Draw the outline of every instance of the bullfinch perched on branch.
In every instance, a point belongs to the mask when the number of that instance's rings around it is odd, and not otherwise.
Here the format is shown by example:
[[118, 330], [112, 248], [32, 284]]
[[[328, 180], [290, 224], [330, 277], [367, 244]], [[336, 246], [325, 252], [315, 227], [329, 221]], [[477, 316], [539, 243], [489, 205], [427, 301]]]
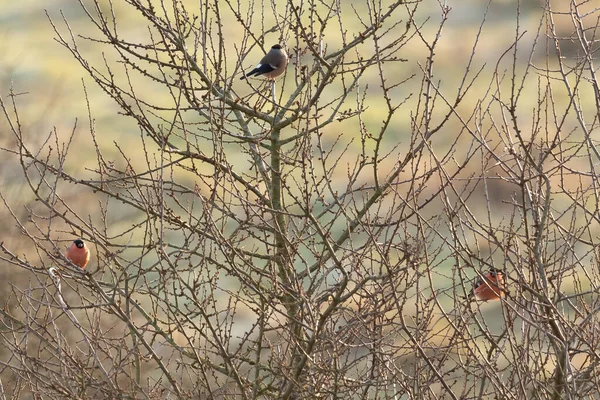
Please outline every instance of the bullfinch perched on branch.
[[85, 242], [81, 239], [75, 239], [66, 252], [65, 257], [73, 263], [83, 269], [86, 266], [90, 259], [90, 253]]
[[478, 277], [473, 284], [473, 288], [470, 294], [470, 298], [474, 297], [478, 300], [487, 301], [499, 300], [504, 294], [504, 276], [503, 272], [495, 269], [492, 269], [482, 276]]
[[241, 80], [251, 76], [263, 76], [269, 79], [273, 79], [279, 76], [284, 72], [288, 62], [288, 57], [281, 45], [277, 44], [271, 47], [271, 49], [261, 60], [255, 68], [240, 78]]

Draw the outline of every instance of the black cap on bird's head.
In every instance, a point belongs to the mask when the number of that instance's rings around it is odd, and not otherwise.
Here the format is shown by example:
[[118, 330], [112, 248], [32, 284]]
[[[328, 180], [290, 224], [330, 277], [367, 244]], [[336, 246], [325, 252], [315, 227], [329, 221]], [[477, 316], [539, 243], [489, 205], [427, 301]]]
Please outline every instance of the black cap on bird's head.
[[273, 49], [279, 50], [283, 48], [282, 47], [280, 44], [276, 44], [272, 46], [272, 50]]
[[484, 280], [496, 279], [496, 277], [500, 277], [498, 279], [504, 280], [503, 279], [504, 272], [501, 270], [493, 267], [488, 270], [484, 277], [480, 276], [477, 276], [473, 283], [473, 285], [475, 288], [479, 286], [484, 284]]
[[76, 239], [75, 241], [74, 239], [74, 244], [75, 244], [77, 248], [84, 248], [85, 244], [83, 240], [81, 239]]
[[491, 269], [490, 267], [489, 274], [493, 277], [495, 277], [497, 275], [502, 275], [505, 273], [500, 269], [499, 269], [492, 267]]

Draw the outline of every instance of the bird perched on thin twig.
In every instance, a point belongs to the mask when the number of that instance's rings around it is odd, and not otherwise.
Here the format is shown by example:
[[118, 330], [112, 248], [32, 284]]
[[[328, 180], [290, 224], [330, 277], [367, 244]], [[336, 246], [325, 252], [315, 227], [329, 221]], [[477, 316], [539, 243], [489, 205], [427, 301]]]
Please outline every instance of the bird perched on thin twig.
[[86, 266], [90, 259], [90, 253], [85, 242], [81, 239], [76, 239], [67, 250], [65, 257], [73, 263], [83, 269]]
[[255, 68], [240, 78], [242, 80], [251, 76], [262, 76], [269, 79], [273, 79], [279, 76], [284, 72], [288, 62], [288, 58], [287, 54], [281, 45], [277, 44], [272, 46], [270, 50], [261, 60]]
[[504, 275], [502, 271], [494, 269], [492, 269], [482, 276], [478, 277], [473, 284], [473, 288], [469, 296], [471, 298], [475, 298], [482, 301], [488, 301], [499, 300], [505, 293], [505, 288]]

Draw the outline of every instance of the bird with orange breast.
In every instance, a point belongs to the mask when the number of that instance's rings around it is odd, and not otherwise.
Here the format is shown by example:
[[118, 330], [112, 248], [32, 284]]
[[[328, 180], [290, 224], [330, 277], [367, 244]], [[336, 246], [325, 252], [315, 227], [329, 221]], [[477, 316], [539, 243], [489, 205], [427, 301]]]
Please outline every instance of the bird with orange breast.
[[83, 269], [86, 266], [90, 259], [90, 253], [88, 247], [82, 239], [76, 239], [67, 250], [65, 257], [73, 263]]
[[494, 269], [491, 269], [482, 276], [478, 277], [473, 284], [473, 288], [469, 297], [482, 301], [490, 301], [499, 300], [505, 293], [505, 286], [504, 275], [502, 271]]

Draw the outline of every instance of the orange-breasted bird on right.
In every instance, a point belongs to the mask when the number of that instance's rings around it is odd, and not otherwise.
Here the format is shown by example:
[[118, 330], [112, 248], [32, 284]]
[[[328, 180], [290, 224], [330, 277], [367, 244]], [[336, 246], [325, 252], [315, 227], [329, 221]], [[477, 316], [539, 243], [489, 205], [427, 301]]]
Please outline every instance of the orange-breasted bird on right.
[[65, 257], [73, 263], [83, 269], [88, 263], [90, 259], [90, 253], [88, 247], [82, 239], [76, 239], [67, 250]]
[[502, 271], [494, 269], [491, 269], [482, 276], [480, 276], [474, 281], [472, 290], [470, 293], [469, 297], [482, 301], [492, 301], [499, 300], [505, 293], [505, 286], [504, 275]]

